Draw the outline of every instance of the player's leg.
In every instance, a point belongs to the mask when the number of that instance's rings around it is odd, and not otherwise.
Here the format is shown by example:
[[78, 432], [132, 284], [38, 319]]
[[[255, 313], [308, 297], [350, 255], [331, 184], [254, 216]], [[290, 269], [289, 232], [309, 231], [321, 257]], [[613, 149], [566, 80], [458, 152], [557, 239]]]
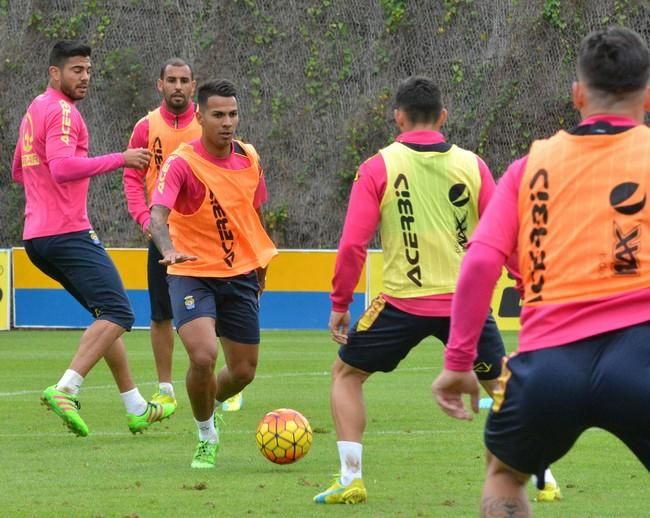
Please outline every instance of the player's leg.
[[158, 262], [162, 257], [152, 241], [149, 245], [147, 273], [148, 277], [148, 290], [151, 312], [151, 322], [150, 337], [158, 379], [158, 390], [152, 397], [152, 401], [176, 405], [176, 401], [172, 378], [172, 364], [174, 344], [174, 332], [172, 324], [173, 316], [166, 277], [166, 267]]
[[610, 432], [620, 439], [634, 454], [650, 473], [650, 416], [648, 412], [638, 410], [650, 408], [650, 377], [647, 372], [650, 361], [650, 324], [646, 322], [608, 333], [607, 339], [597, 357], [597, 362], [592, 376], [593, 384], [591, 392], [593, 399], [591, 403], [593, 424]]
[[530, 475], [518, 472], [503, 463], [488, 451], [487, 456], [487, 472], [482, 494], [480, 516], [486, 518], [509, 516], [515, 516], [519, 518], [525, 518], [531, 516], [531, 512], [526, 491], [526, 485]]
[[[76, 397], [86, 375], [124, 331], [130, 328], [133, 322], [133, 314], [114, 267], [94, 232], [73, 232], [72, 233], [25, 241], [26, 251], [35, 265], [47, 275], [61, 283], [65, 289], [97, 319], [83, 334], [76, 352], [69, 367], [57, 384], [46, 389], [42, 399], [58, 415], [62, 417], [69, 428], [78, 435], [88, 435], [88, 428], [78, 414], [79, 405]], [[104, 285], [106, 269], [112, 268], [119, 282], [118, 288]]]
[[217, 330], [224, 352], [225, 365], [220, 370], [217, 377], [218, 381], [217, 405], [224, 411], [238, 411], [243, 403], [243, 388], [254, 380], [258, 360], [260, 339], [259, 320], [259, 285], [256, 273], [252, 272], [215, 282], [217, 293]]
[[[499, 390], [497, 381], [500, 374], [502, 361], [506, 355], [504, 342], [493, 317], [490, 313], [486, 320], [478, 341], [478, 355], [474, 365], [474, 370], [481, 384], [492, 400], [496, 397], [494, 392]], [[561, 490], [549, 467], [544, 472], [544, 483], [542, 487], [538, 488], [535, 500], [542, 502], [553, 502], [561, 499]], [[537, 477], [533, 476], [533, 481], [537, 487]]]
[[126, 349], [121, 336], [111, 346], [105, 354], [104, 358], [118, 387], [126, 411], [129, 430], [133, 433], [141, 433], [152, 424], [168, 418], [174, 413], [175, 405], [163, 402], [146, 401], [141, 394], [134, 381], [128, 363]]
[[215, 327], [216, 311], [215, 293], [212, 286], [213, 280], [193, 277], [169, 275], [168, 281], [175, 326], [189, 357], [189, 364], [186, 376], [186, 387], [198, 433], [198, 440], [191, 466], [195, 468], [211, 468], [215, 466], [219, 445], [219, 433], [215, 425], [214, 414], [216, 390], [216, 377], [214, 371], [218, 355], [217, 338]]
[[315, 502], [329, 504], [366, 502], [367, 494], [363, 481], [362, 462], [362, 440], [366, 425], [366, 410], [363, 395], [363, 385], [370, 375], [376, 371], [391, 372], [412, 348], [428, 335], [427, 324], [428, 319], [407, 314], [386, 303], [382, 297], [377, 297], [369, 308], [350, 331], [347, 344], [341, 347], [332, 369], [332, 382], [330, 394], [332, 416], [336, 430], [340, 465], [340, 475], [329, 488], [313, 497]]
[[[225, 365], [220, 369], [217, 375], [217, 386], [216, 401], [225, 401], [242, 391], [246, 386], [252, 382], [255, 376], [259, 354], [259, 343], [244, 343], [229, 339], [224, 336], [220, 336], [219, 340], [221, 342], [224, 354]], [[219, 319], [221, 322], [221, 313]], [[256, 339], [259, 340], [258, 334]]]
[[520, 493], [525, 497], [525, 486], [519, 487], [532, 475], [538, 476], [538, 489], [543, 489], [546, 481], [544, 474], [547, 467], [567, 453], [583, 431], [591, 426], [587, 412], [589, 407], [590, 375], [588, 369], [575, 371], [574, 365], [590, 365], [594, 359], [587, 347], [562, 346], [511, 355], [503, 362], [497, 388], [493, 391], [494, 399], [485, 427], [485, 444], [490, 453], [483, 499], [483, 509], [502, 509], [504, 505], [521, 506], [516, 509], [527, 509], [520, 502]]
[[215, 399], [217, 391], [216, 378], [214, 371], [218, 352], [214, 317], [201, 316], [179, 325], [178, 331], [189, 357], [189, 365], [186, 377], [186, 387], [198, 431], [199, 439], [191, 465], [194, 468], [211, 468], [215, 466], [220, 441], [219, 432], [214, 418], [215, 404]]

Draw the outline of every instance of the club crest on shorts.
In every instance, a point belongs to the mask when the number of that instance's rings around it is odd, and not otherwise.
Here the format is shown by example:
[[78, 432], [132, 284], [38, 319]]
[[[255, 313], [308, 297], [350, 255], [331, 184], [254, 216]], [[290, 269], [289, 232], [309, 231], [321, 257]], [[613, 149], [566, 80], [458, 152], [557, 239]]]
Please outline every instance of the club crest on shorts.
[[193, 296], [189, 295], [184, 297], [184, 304], [187, 310], [190, 310], [195, 309], [195, 300]]
[[90, 231], [89, 229], [89, 236], [91, 240], [93, 243], [98, 245], [101, 244], [99, 239], [98, 236], [95, 231], [91, 229]]

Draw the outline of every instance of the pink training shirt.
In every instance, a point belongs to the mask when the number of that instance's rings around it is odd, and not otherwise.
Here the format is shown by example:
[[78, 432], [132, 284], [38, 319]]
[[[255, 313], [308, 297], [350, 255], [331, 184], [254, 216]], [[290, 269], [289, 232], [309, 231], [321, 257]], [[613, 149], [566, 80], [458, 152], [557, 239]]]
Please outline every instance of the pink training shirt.
[[[470, 241], [470, 247], [464, 259], [453, 303], [450, 335], [445, 354], [445, 368], [456, 371], [470, 371], [475, 358], [478, 339], [490, 304], [493, 289], [501, 273], [501, 269], [507, 257], [516, 250], [518, 231], [518, 203], [519, 189], [527, 160], [527, 156], [512, 163], [500, 181], [493, 198]], [[523, 308], [521, 316], [521, 328], [518, 351], [523, 352], [564, 345], [594, 335], [648, 321], [650, 313], [650, 289], [641, 289], [636, 291], [589, 301], [547, 305]], [[580, 125], [594, 124], [599, 121], [605, 121], [615, 126], [635, 126], [640, 123], [632, 119], [603, 115], [586, 118]]]
[[121, 153], [117, 153], [88, 158], [89, 135], [84, 120], [71, 99], [49, 86], [46, 91], [33, 100], [21, 122], [20, 131], [12, 166], [12, 179], [24, 185], [26, 201], [23, 240], [90, 229], [91, 225], [87, 213], [87, 193], [91, 177], [112, 171], [124, 165], [124, 159]]
[[[144, 232], [148, 229], [150, 222], [150, 212], [147, 202], [145, 180], [148, 169], [140, 170], [125, 167], [123, 177], [124, 189], [128, 210], [133, 219], [139, 224]], [[165, 122], [171, 127], [178, 129], [186, 128], [194, 120], [196, 107], [192, 102], [182, 114], [175, 114], [168, 109], [163, 101], [160, 107], [160, 112]], [[149, 142], [149, 119], [145, 116], [136, 123], [127, 148], [148, 148]]]
[[[333, 311], [346, 312], [353, 299], [353, 292], [359, 280], [366, 257], [368, 245], [380, 222], [380, 204], [384, 194], [387, 182], [387, 174], [383, 157], [378, 153], [359, 166], [357, 178], [353, 184], [336, 260], [335, 270], [332, 282], [333, 288], [330, 296]], [[405, 298], [395, 298], [382, 294], [390, 304], [407, 313], [423, 316], [449, 316], [451, 312], [452, 293], [421, 297]], [[495, 183], [489, 169], [483, 160], [477, 157], [481, 180], [481, 186], [478, 202], [479, 216], [484, 211], [495, 189]], [[425, 145], [431, 145], [445, 142], [443, 135], [437, 131], [427, 130], [403, 132], [396, 138], [397, 142]]]
[[[171, 163], [165, 177], [165, 188], [163, 194], [156, 188], [152, 198], [152, 205], [160, 205], [183, 214], [192, 214], [200, 207], [205, 197], [205, 186], [193, 173], [188, 163], [182, 157], [177, 157]], [[189, 143], [200, 156], [219, 167], [233, 170], [244, 169], [250, 166], [250, 159], [245, 155], [235, 153], [234, 149], [227, 158], [217, 158], [210, 154], [201, 143], [200, 138]], [[264, 176], [262, 174], [254, 198], [253, 205], [257, 209], [267, 201], [268, 197]]]

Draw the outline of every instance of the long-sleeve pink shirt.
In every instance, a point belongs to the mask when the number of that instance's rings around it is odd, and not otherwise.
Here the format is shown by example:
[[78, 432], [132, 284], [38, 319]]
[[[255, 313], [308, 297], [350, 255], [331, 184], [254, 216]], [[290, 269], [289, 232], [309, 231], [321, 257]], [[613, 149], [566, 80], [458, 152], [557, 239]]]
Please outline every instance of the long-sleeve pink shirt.
[[[188, 163], [182, 157], [176, 157], [171, 163], [165, 175], [165, 186], [163, 192], [155, 188], [152, 199], [152, 205], [160, 205], [183, 214], [192, 214], [200, 207], [205, 197], [205, 186], [193, 173]], [[227, 158], [218, 158], [210, 154], [201, 143], [200, 138], [188, 144], [203, 158], [221, 168], [234, 170], [247, 168], [251, 165], [249, 158], [245, 155], [234, 152], [234, 145], [233, 150]], [[265, 181], [262, 173], [254, 198], [253, 204], [256, 209], [266, 202], [268, 197]]]
[[50, 87], [32, 101], [21, 123], [19, 136], [12, 165], [12, 179], [24, 185], [26, 202], [23, 240], [89, 229], [91, 225], [87, 213], [87, 193], [91, 177], [112, 171], [124, 165], [124, 158], [120, 152], [89, 158], [88, 153], [89, 138], [85, 122], [71, 99], [56, 89]]
[[[357, 178], [352, 187], [349, 203], [338, 250], [331, 294], [332, 310], [342, 312], [346, 311], [352, 301], [354, 289], [358, 283], [366, 257], [368, 245], [380, 223], [380, 205], [386, 188], [387, 180], [386, 167], [382, 156], [378, 153], [363, 163], [359, 168]], [[402, 311], [421, 316], [449, 316], [451, 312], [452, 293], [399, 299], [382, 294], [387, 301]], [[495, 182], [485, 162], [477, 156], [477, 161], [481, 179], [481, 185], [478, 202], [479, 216], [484, 211], [495, 189]], [[421, 145], [433, 145], [446, 141], [440, 132], [426, 130], [420, 130], [401, 133], [395, 140], [399, 142]]]
[[[124, 168], [123, 182], [128, 211], [132, 217], [141, 227], [144, 232], [148, 229], [150, 222], [150, 212], [147, 201], [145, 178], [147, 173], [146, 169], [141, 170], [130, 168]], [[177, 114], [170, 111], [164, 101], [160, 107], [160, 112], [165, 122], [172, 128], [181, 129], [187, 127], [194, 120], [196, 107], [192, 102], [183, 113]], [[133, 130], [128, 146], [130, 148], [147, 148], [149, 144], [149, 120], [146, 115], [137, 122]]]
[[[519, 225], [518, 210], [519, 189], [528, 157], [524, 157], [512, 163], [500, 180], [493, 198], [470, 241], [470, 246], [461, 266], [460, 276], [453, 302], [450, 335], [445, 354], [445, 368], [456, 371], [470, 371], [475, 357], [478, 339], [488, 310], [493, 290], [507, 257], [516, 251]], [[647, 321], [650, 314], [650, 289], [640, 289], [635, 291], [589, 301], [524, 307], [521, 314], [521, 328], [518, 351], [523, 352], [564, 345], [581, 339], [642, 322]], [[614, 126], [637, 126], [639, 122], [627, 118], [603, 115], [586, 118], [580, 126], [605, 121]]]

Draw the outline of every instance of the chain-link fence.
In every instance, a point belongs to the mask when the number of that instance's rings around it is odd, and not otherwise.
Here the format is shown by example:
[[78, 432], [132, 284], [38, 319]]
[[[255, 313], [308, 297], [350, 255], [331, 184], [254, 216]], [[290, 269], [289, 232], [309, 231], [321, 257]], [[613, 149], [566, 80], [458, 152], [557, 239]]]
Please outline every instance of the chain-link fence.
[[[78, 105], [91, 132], [91, 155], [123, 150], [135, 121], [160, 102], [154, 85], [162, 62], [175, 54], [193, 63], [198, 81], [220, 77], [230, 78], [239, 86], [241, 119], [239, 134], [256, 146], [266, 168], [270, 199], [266, 207], [268, 221], [279, 246], [301, 248], [336, 247], [351, 181], [358, 164], [390, 141], [396, 132], [392, 120], [392, 93], [401, 79], [414, 73], [432, 76], [441, 86], [450, 115], [444, 130], [449, 140], [481, 154], [498, 177], [513, 158], [525, 153], [532, 138], [551, 135], [558, 127], [569, 127], [578, 120], [569, 100], [577, 43], [590, 30], [619, 22], [650, 38], [650, 6], [647, 0], [235, 0], [120, 0], [116, 1], [86, 0], [0, 0], [0, 87], [4, 97], [0, 109], [0, 246], [20, 244], [23, 206], [22, 189], [10, 182], [10, 166], [20, 120], [29, 101], [46, 86], [47, 56], [54, 40], [78, 37], [92, 43], [94, 72], [89, 97]], [[89, 199], [90, 217], [106, 245], [131, 246], [143, 244], [142, 237], [128, 215], [122, 193], [121, 171], [93, 179]]]

